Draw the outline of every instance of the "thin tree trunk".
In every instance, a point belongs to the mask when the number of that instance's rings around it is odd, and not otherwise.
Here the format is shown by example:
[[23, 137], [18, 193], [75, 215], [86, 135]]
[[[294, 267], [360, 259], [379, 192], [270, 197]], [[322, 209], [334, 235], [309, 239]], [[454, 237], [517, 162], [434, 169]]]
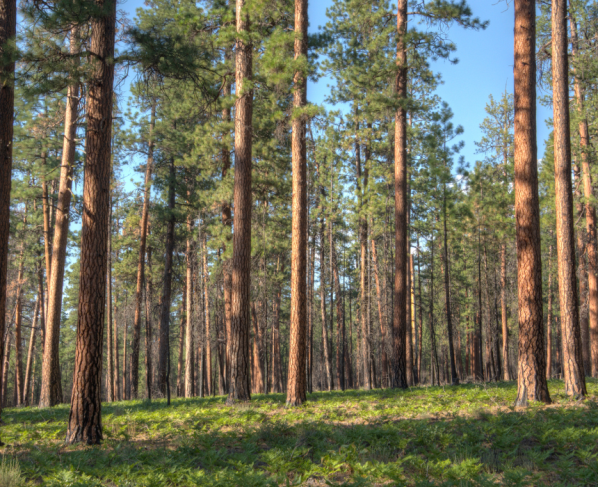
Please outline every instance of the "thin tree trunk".
[[337, 359], [336, 363], [337, 367], [337, 382], [339, 390], [344, 390], [345, 381], [344, 372], [344, 331], [343, 324], [345, 319], [344, 314], [344, 300], [341, 298], [342, 294], [340, 283], [340, 278], [338, 268], [338, 258], [331, 230], [329, 240], [331, 249], [332, 265], [332, 275], [334, 283], [334, 289], [336, 296], [337, 322]]
[[[62, 401], [62, 396], [59, 357], [59, 339], [62, 304], [64, 273], [66, 258], [69, 223], [73, 169], [76, 147], [76, 136], [79, 101], [79, 84], [73, 84], [68, 87], [64, 123], [65, 129], [63, 143], [60, 177], [53, 242], [51, 268], [47, 276], [48, 284], [48, 306], [46, 316], [46, 329], [44, 347], [44, 355], [42, 365], [42, 383], [39, 407], [48, 407], [56, 405]], [[74, 27], [71, 31], [70, 40], [70, 51], [74, 56], [79, 50], [78, 28]], [[44, 227], [46, 219], [44, 215]], [[109, 392], [109, 400], [112, 400]]]
[[133, 329], [133, 336], [131, 356], [131, 391], [133, 399], [137, 399], [138, 395], [139, 373], [139, 359], [141, 335], [141, 323], [142, 301], [143, 288], [145, 276], [145, 263], [147, 232], [150, 200], [151, 192], [151, 184], [153, 164], [153, 154], [154, 148], [153, 133], [155, 125], [156, 109], [156, 101], [152, 99], [148, 140], [148, 155], [147, 159], [144, 183], [143, 204], [140, 225], [140, 239], [135, 299], [135, 311]]
[[324, 286], [324, 278], [325, 274], [324, 269], [324, 217], [321, 218], [320, 237], [320, 289], [321, 311], [322, 335], [323, 342], [322, 345], [323, 349], [327, 384], [329, 392], [332, 388], [332, 366], [329, 348], [328, 337], [326, 311], [326, 304]]
[[[187, 312], [188, 286], [192, 285], [187, 278], [183, 287], [183, 297], [181, 309], [178, 350], [177, 363], [177, 374], [176, 391], [177, 397], [184, 397], [184, 391], [185, 387], [183, 367], [184, 360], [186, 328], [186, 324], [188, 321]], [[187, 267], [187, 273], [189, 270]]]
[[251, 397], [250, 392], [250, 353], [249, 349], [250, 319], [251, 223], [252, 199], [252, 131], [253, 93], [251, 83], [253, 75], [252, 56], [253, 45], [243, 40], [250, 29], [249, 15], [244, 0], [236, 0], [236, 28], [239, 35], [236, 41], [236, 91], [235, 132], [234, 228], [233, 243], [231, 325], [227, 349], [230, 366], [227, 404], [231, 405], [238, 401], [249, 401]]
[[444, 245], [444, 251], [443, 256], [445, 271], [444, 276], [445, 298], [445, 304], [447, 324], [449, 354], [452, 385], [458, 385], [459, 381], [457, 373], [454, 349], [454, 342], [452, 318], [450, 294], [450, 281], [449, 266], [448, 243], [447, 218], [446, 184], [443, 191], [443, 233], [444, 237], [443, 241]]
[[552, 378], [552, 334], [552, 302], [553, 298], [552, 287], [552, 243], [549, 248], [548, 273], [549, 271], [548, 280], [548, 297], [547, 320], [546, 329], [547, 327], [547, 350], [546, 373], [546, 379], [548, 380]]
[[163, 286], [161, 300], [161, 307], [158, 362], [158, 386], [161, 393], [164, 397], [170, 393], [168, 381], [169, 375], [169, 360], [170, 318], [172, 283], [172, 274], [173, 260], [175, 219], [174, 215], [175, 201], [175, 171], [174, 160], [171, 160], [170, 164], [168, 188], [168, 210], [169, 210], [166, 233], [165, 252], [165, 259], [163, 281]]
[[509, 355], [508, 340], [509, 332], [508, 327], [507, 312], [508, 314], [507, 305], [506, 287], [507, 285], [506, 246], [505, 242], [501, 246], [501, 314], [502, 336], [502, 348], [503, 370], [503, 381], [510, 381], [511, 379], [509, 364]]
[[[123, 400], [130, 400], [127, 386], [127, 380], [128, 346], [128, 323], [126, 317], [124, 320], [123, 351], [122, 374], [122, 396]], [[127, 306], [125, 301], [125, 311]]]
[[515, 199], [518, 275], [519, 354], [518, 375], [518, 392], [516, 405], [525, 406], [531, 401], [551, 402], [545, 377], [546, 359], [544, 351], [541, 266], [541, 252], [536, 133], [536, 67], [535, 52], [536, 30], [536, 0], [515, 0], [514, 58], [515, 98], [514, 138], [515, 144]]
[[[407, 388], [406, 340], [407, 322], [406, 310], [407, 304], [407, 164], [406, 143], [407, 139], [406, 128], [407, 123], [405, 106], [401, 105], [398, 109], [395, 116], [395, 268], [393, 337], [394, 359], [394, 387]], [[397, 96], [402, 100], [407, 99], [407, 48], [406, 44], [407, 24], [407, 0], [398, 0], [397, 25], [397, 63], [396, 88]]]
[[206, 234], [204, 230], [202, 238], [202, 244], [203, 250], [202, 254], [204, 286], [205, 306], [205, 339], [206, 383], [206, 395], [210, 395], [212, 390], [212, 366], [211, 343], [211, 332], [210, 313], [209, 290], [208, 282], [209, 280], [209, 271], [207, 259], [207, 249]]
[[74, 376], [68, 429], [66, 436], [66, 443], [84, 442], [88, 444], [99, 444], [102, 439], [101, 412], [101, 381], [103, 332], [105, 313], [108, 224], [110, 203], [111, 147], [114, 65], [108, 62], [114, 56], [116, 1], [106, 11], [104, 7], [107, 0], [97, 0], [97, 5], [106, 12], [100, 17], [91, 19], [91, 41], [89, 50], [94, 54], [93, 59], [95, 81], [88, 84], [87, 117], [88, 124], [85, 148], [85, 175], [83, 201], [82, 238], [81, 242], [79, 303]]
[[112, 220], [112, 192], [110, 195], [109, 225], [107, 241], [107, 292], [106, 313], [107, 335], [107, 398], [108, 402], [112, 402], [118, 399], [117, 395], [115, 369], [116, 363], [114, 343], [116, 330], [114, 322], [112, 303]]
[[194, 390], [193, 386], [194, 368], [194, 349], [193, 310], [193, 298], [194, 294], [193, 277], [193, 257], [195, 254], [195, 250], [191, 236], [193, 225], [193, 221], [189, 215], [187, 218], [187, 230], [189, 234], [187, 241], [186, 270], [186, 316], [185, 339], [185, 360], [184, 383], [184, 397], [189, 398], [193, 396]]
[[15, 321], [15, 350], [16, 354], [15, 367], [16, 407], [23, 405], [23, 388], [22, 337], [22, 306], [23, 286], [24, 282], [23, 278], [24, 266], [24, 251], [22, 247], [20, 254], [17, 278], [17, 283]]
[[152, 335], [152, 312], [151, 308], [153, 300], [153, 288], [151, 276], [152, 272], [151, 262], [152, 250], [151, 246], [148, 246], [147, 251], [147, 256], [148, 272], [145, 276], [146, 285], [145, 304], [145, 343], [146, 387], [146, 396], [149, 401], [152, 397], [152, 355], [151, 351]]
[[35, 308], [32, 322], [26, 365], [24, 383], [24, 389], [23, 396], [25, 405], [31, 405], [32, 399], [31, 387], [33, 359], [35, 352], [35, 346], [37, 326], [41, 306], [44, 306], [41, 302], [43, 294], [39, 289], [36, 301]]
[[7, 397], [8, 375], [10, 360], [11, 344], [13, 336], [12, 330], [9, 330], [5, 338], [4, 356], [4, 360], [2, 370], [2, 386], [1, 384], [2, 392], [2, 407], [7, 407]]
[[576, 274], [572, 181], [571, 176], [571, 155], [569, 97], [569, 79], [567, 25], [567, 0], [552, 0], [552, 64], [553, 86], [555, 181], [557, 246], [557, 252], [559, 283], [559, 296], [563, 345], [563, 357], [566, 394], [578, 398], [586, 396], [585, 374], [583, 364], [581, 336], [580, 329]]

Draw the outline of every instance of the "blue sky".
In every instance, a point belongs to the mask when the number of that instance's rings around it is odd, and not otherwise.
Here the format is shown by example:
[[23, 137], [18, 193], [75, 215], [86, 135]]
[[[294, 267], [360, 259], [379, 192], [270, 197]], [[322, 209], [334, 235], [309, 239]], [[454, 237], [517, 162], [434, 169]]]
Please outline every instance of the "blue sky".
[[[466, 31], [456, 25], [448, 31], [448, 37], [458, 46], [455, 55], [459, 60], [459, 64], [454, 65], [446, 61], [438, 61], [433, 64], [434, 70], [442, 75], [444, 82], [438, 89], [439, 96], [449, 104], [454, 113], [454, 124], [462, 125], [465, 130], [462, 138], [466, 144], [461, 153], [469, 164], [482, 157], [475, 154], [475, 141], [481, 138], [479, 126], [485, 116], [484, 110], [489, 96], [499, 97], [506, 90], [513, 92], [513, 26], [514, 18], [512, 2], [509, 6], [505, 0], [468, 0], [475, 15], [490, 22], [486, 31]], [[326, 9], [332, 4], [331, 0], [311, 1], [309, 3], [310, 32], [317, 32], [319, 26], [326, 24]], [[544, 142], [548, 136], [545, 120], [551, 116], [551, 109], [538, 104], [538, 157], [543, 156]], [[316, 83], [310, 83], [308, 87], [308, 97], [311, 102], [322, 103], [328, 93], [330, 80], [322, 79]], [[119, 8], [129, 13], [130, 19], [134, 18], [136, 9], [143, 6], [143, 0], [125, 0]], [[539, 91], [538, 96], [543, 94]]]

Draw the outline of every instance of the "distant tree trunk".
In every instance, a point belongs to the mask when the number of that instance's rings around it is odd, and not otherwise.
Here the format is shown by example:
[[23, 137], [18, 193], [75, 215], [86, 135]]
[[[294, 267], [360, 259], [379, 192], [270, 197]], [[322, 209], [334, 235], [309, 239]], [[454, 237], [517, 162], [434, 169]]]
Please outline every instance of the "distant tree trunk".
[[5, 345], [3, 353], [4, 359], [2, 370], [2, 382], [1, 386], [2, 390], [2, 406], [5, 407], [7, 406], [7, 397], [8, 375], [10, 360], [11, 344], [13, 336], [12, 330], [8, 330], [8, 331], [5, 335]]
[[[406, 355], [407, 381], [410, 386], [414, 385], [414, 368], [413, 345], [413, 335], [411, 313], [411, 298], [412, 290], [411, 286], [410, 247], [410, 239], [409, 235], [410, 221], [410, 211], [411, 207], [410, 203], [410, 199], [408, 196], [407, 209], [407, 222], [406, 226], [407, 230], [407, 259], [406, 270], [407, 272], [406, 279]], [[408, 182], [407, 187], [407, 194], [410, 195], [410, 186]]]
[[[8, 53], [7, 45], [16, 35], [17, 0], [2, 0], [0, 4], [0, 54], [7, 57], [6, 64], [0, 65], [0, 74], [5, 81], [0, 88], [0, 337], [5, 337], [6, 327], [5, 321], [6, 311], [7, 278], [8, 262], [8, 250], [10, 219], [10, 205], [11, 183], [13, 138], [14, 104], [14, 88], [13, 77], [16, 63]], [[0, 364], [4, 353], [4, 349], [0, 344]]]
[[[183, 287], [183, 297], [180, 315], [180, 322], [177, 364], [177, 372], [176, 393], [177, 397], [184, 397], [184, 391], [185, 387], [183, 367], [185, 349], [186, 323], [188, 322], [187, 309], [188, 288], [191, 284], [187, 278]], [[189, 270], [187, 267], [187, 273]]]
[[[79, 101], [79, 84], [73, 84], [68, 87], [65, 114], [63, 147], [61, 165], [53, 244], [50, 270], [47, 276], [48, 284], [48, 301], [46, 317], [46, 328], [42, 369], [42, 383], [39, 407], [50, 407], [62, 402], [62, 394], [59, 358], [59, 340], [62, 305], [64, 273], [67, 250], [67, 241], [69, 228], [72, 179], [76, 147], [76, 136]], [[71, 29], [70, 48], [71, 55], [79, 52], [78, 28]], [[45, 252], [49, 257], [49, 248]], [[44, 215], [44, 227], [46, 218]], [[112, 400], [109, 392], [109, 400]]]
[[435, 375], [438, 385], [440, 385], [439, 365], [434, 322], [434, 244], [433, 239], [430, 245], [431, 258], [430, 269], [430, 299], [429, 303], [430, 307], [429, 314], [429, 324], [430, 330], [431, 350], [430, 367], [431, 385], [434, 385], [434, 377]]
[[548, 273], [549, 271], [548, 280], [548, 297], [547, 320], [546, 328], [547, 330], [547, 350], [546, 373], [546, 379], [548, 380], [552, 378], [552, 301], [553, 297], [552, 288], [552, 244], [549, 248]]
[[152, 250], [151, 246], [148, 246], [147, 251], [147, 261], [149, 273], [145, 277], [146, 284], [145, 305], [145, 332], [145, 343], [146, 387], [146, 396], [149, 401], [152, 397], [152, 353], [151, 349], [152, 337], [152, 312], [151, 308], [153, 300], [153, 289], [151, 275], [151, 260]]
[[418, 351], [419, 338], [417, 330], [416, 312], [415, 293], [414, 261], [413, 255], [409, 252], [409, 266], [410, 270], [409, 274], [410, 288], [410, 327], [412, 331], [413, 343], [412, 342], [413, 348], [412, 354], [413, 358], [413, 381], [415, 386], [419, 383], [418, 362], [418, 358], [417, 349]]
[[206, 394], [210, 396], [212, 389], [212, 366], [211, 343], [210, 303], [209, 300], [209, 271], [207, 257], [207, 245], [205, 232], [203, 232], [202, 242], [203, 250], [202, 254], [203, 258], [203, 274], [204, 284], [205, 306], [205, 349], [206, 371]]
[[15, 368], [16, 406], [20, 406], [24, 404], [23, 395], [23, 383], [22, 342], [22, 306], [23, 286], [24, 282], [23, 278], [24, 266], [24, 251], [22, 247], [19, 258], [19, 264], [17, 278], [16, 306], [15, 315], [15, 351], [16, 353]]
[[320, 235], [320, 253], [319, 257], [320, 263], [320, 290], [321, 312], [322, 334], [323, 343], [322, 343], [324, 358], [326, 375], [327, 387], [329, 391], [332, 390], [332, 364], [329, 347], [327, 326], [326, 309], [326, 301], [324, 287], [324, 278], [325, 274], [324, 267], [324, 217], [321, 218]]
[[[588, 299], [588, 279], [592, 269], [588, 268], [588, 274], [585, 268], [586, 240], [586, 236], [583, 228], [579, 228], [575, 235], [577, 254], [580, 258], [577, 262], [577, 278], [579, 282], [579, 301], [580, 305], [579, 316], [584, 371], [586, 376], [591, 376], [591, 358], [590, 339]], [[574, 194], [575, 212], [578, 220], [582, 220], [585, 214], [585, 209], [582, 201], [581, 174], [579, 164], [572, 164], [574, 180]]]
[[193, 388], [194, 366], [194, 348], [193, 311], [193, 298], [194, 294], [193, 277], [193, 257], [195, 254], [195, 250], [191, 236], [193, 225], [193, 221], [189, 215], [187, 218], [187, 230], [190, 236], [187, 240], [186, 271], [186, 310], [185, 349], [184, 397], [191, 398], [194, 392]]
[[448, 245], [447, 216], [446, 185], [445, 184], [443, 191], [443, 219], [444, 251], [443, 256], [445, 271], [444, 276], [445, 298], [445, 304], [447, 324], [448, 342], [450, 364], [451, 376], [451, 381], [453, 385], [458, 385], [459, 381], [456, 368], [456, 363], [454, 349], [454, 340], [450, 294], [450, 283]]
[[250, 324], [251, 220], [252, 202], [252, 131], [253, 93], [251, 83], [253, 75], [252, 56], [253, 45], [243, 40], [250, 29], [249, 15], [244, 0], [236, 0], [236, 27], [238, 35], [236, 42], [236, 92], [235, 129], [235, 170], [234, 193], [234, 223], [233, 246], [231, 327], [227, 348], [230, 364], [227, 405], [231, 405], [238, 401], [249, 401], [251, 397], [250, 392], [250, 355], [249, 346]]
[[525, 406], [531, 401], [551, 402], [545, 377], [546, 359], [544, 350], [541, 267], [541, 253], [536, 134], [536, 66], [535, 53], [536, 31], [536, 0], [515, 0], [514, 58], [515, 96], [514, 138], [515, 142], [515, 202], [518, 272], [519, 357], [518, 372], [518, 392], [516, 405]]
[[511, 379], [509, 364], [508, 336], [509, 334], [507, 315], [507, 303], [506, 288], [507, 284], [506, 253], [506, 244], [501, 244], [501, 313], [502, 335], [502, 347], [503, 369], [503, 380], [510, 381]]
[[[407, 388], [406, 354], [407, 320], [406, 311], [407, 303], [407, 176], [406, 129], [407, 123], [405, 106], [401, 104], [395, 115], [395, 272], [394, 295], [393, 345], [394, 351], [394, 387]], [[407, 24], [407, 0], [398, 0], [397, 25], [397, 63], [396, 88], [397, 96], [402, 100], [407, 99], [407, 48], [406, 44]]]
[[386, 307], [384, 297], [387, 291], [381, 287], [379, 275], [379, 270], [376, 246], [376, 241], [372, 237], [371, 242], [372, 261], [374, 268], [374, 272], [379, 320], [380, 324], [381, 346], [381, 373], [382, 387], [388, 387], [390, 382], [388, 376], [388, 362], [386, 350], [386, 331], [388, 327]]
[[257, 314], [255, 305], [255, 301], [251, 303], [252, 322], [254, 334], [253, 338], [252, 349], [252, 388], [252, 393], [260, 393], [263, 391], [264, 383], [264, 373], [262, 365], [263, 364], [262, 357], [262, 339], [261, 328]]
[[[228, 380], [228, 375], [230, 368], [230, 359], [228, 355], [228, 344], [231, 334], [231, 303], [232, 283], [231, 260], [225, 256], [223, 259], [223, 292], [224, 310], [225, 364], [225, 374], [223, 378], [225, 390], [227, 390]], [[232, 219], [230, 201], [227, 200], [222, 203], [222, 222], [226, 236], [226, 244], [223, 245], [223, 253], [225, 252], [232, 238], [231, 232], [232, 224]], [[222, 180], [226, 178], [230, 169], [230, 150], [226, 147], [221, 150], [222, 166]], [[225, 123], [230, 122], [231, 117], [230, 108], [224, 107], [222, 114], [222, 118]], [[231, 84], [225, 83], [223, 90], [223, 97], [229, 96], [231, 91]], [[227, 132], [224, 137], [228, 136]]]
[[344, 344], [345, 340], [343, 323], [345, 319], [344, 314], [344, 301], [342, 298], [342, 293], [340, 283], [340, 278], [338, 268], [338, 258], [331, 229], [329, 241], [331, 250], [332, 262], [332, 276], [334, 284], [334, 291], [336, 295], [337, 323], [337, 359], [336, 363], [337, 369], [337, 382], [339, 390], [344, 390], [345, 381], [344, 372]]
[[107, 291], [106, 313], [107, 335], [107, 401], [112, 402], [118, 400], [116, 384], [117, 380], [115, 373], [116, 360], [117, 354], [114, 347], [116, 330], [112, 309], [113, 298], [112, 293], [112, 236], [112, 192], [110, 195], [110, 202], [107, 243]]
[[567, 0], [552, 0], [552, 64], [553, 86], [555, 181], [557, 248], [559, 283], [559, 297], [561, 316], [565, 386], [567, 395], [579, 398], [586, 395], [585, 375], [583, 364], [576, 276], [576, 254], [574, 234], [573, 199], [571, 172], [570, 117], [569, 112], [569, 80], [567, 18]]
[[[272, 336], [272, 393], [278, 393], [282, 392], [282, 376], [281, 363], [280, 340], [280, 316], [281, 294], [281, 287], [280, 283], [277, 283], [276, 292], [274, 303], [273, 329]], [[284, 271], [280, 266], [280, 256], [277, 262], [277, 273]]]
[[[50, 209], [51, 207], [49, 200], [47, 178], [48, 174], [47, 165], [47, 152], [42, 149], [41, 157], [41, 161], [43, 173], [41, 178], [42, 188], [42, 212], [44, 240], [44, 247], [46, 270], [46, 285], [49, 290], [51, 287], [50, 282], [51, 278], [52, 256], [51, 242], [52, 236]], [[45, 138], [47, 134], [43, 134]]]
[[[24, 389], [23, 396], [25, 405], [30, 405], [33, 399], [31, 383], [32, 375], [32, 367], [34, 364], [33, 358], [35, 353], [35, 346], [37, 330], [37, 325], [40, 312], [40, 309], [43, 305], [42, 301], [43, 297], [43, 293], [40, 288], [37, 297], [32, 322], [26, 365], [24, 383]], [[41, 271], [40, 276], [41, 278]]]
[[315, 269], [315, 251], [316, 247], [315, 238], [316, 232], [314, 231], [313, 233], [310, 252], [309, 269], [308, 296], [308, 322], [307, 345], [307, 383], [308, 392], [313, 393], [313, 349], [314, 327], [314, 291]]
[[[113, 380], [114, 397], [115, 401], [119, 401], [123, 399], [120, 380], [119, 381], [120, 371], [120, 362], [119, 358], [120, 354], [119, 345], [119, 336], [117, 322], [117, 317], [118, 311], [117, 302], [115, 299], [114, 308], [112, 311], [112, 322], [113, 332], [113, 357], [114, 361]], [[112, 303], [109, 304], [112, 306]]]
[[[587, 117], [584, 111], [585, 96], [579, 73], [574, 69], [575, 78], [574, 89], [577, 107], [580, 115], [579, 129], [583, 175], [583, 182], [584, 196], [586, 200], [585, 209], [587, 240], [587, 253], [589, 265], [588, 274], [589, 300], [589, 338], [584, 345], [586, 355], [590, 355], [591, 363], [591, 373], [592, 377], [598, 377], [598, 249], [596, 225], [596, 211], [592, 201], [593, 195], [590, 159], [590, 140]], [[576, 20], [570, 12], [571, 39], [572, 49], [571, 56], [574, 61], [577, 55], [578, 41]], [[585, 331], [582, 322], [582, 333]]]
[[[88, 126], [85, 147], [85, 171], [81, 247], [78, 319], [72, 399], [66, 443], [85, 442], [89, 444], [99, 444], [102, 439], [101, 412], [101, 383], [103, 332], [105, 313], [108, 224], [110, 204], [111, 142], [114, 66], [108, 62], [114, 55], [116, 3], [110, 0], [97, 0], [97, 5], [106, 12], [100, 17], [91, 19], [91, 41], [89, 50], [96, 55], [89, 58], [94, 66], [95, 81], [88, 85], [87, 116]], [[111, 9], [105, 10], [105, 1]]]
[[[123, 351], [122, 374], [122, 396], [123, 400], [130, 400], [129, 393], [127, 386], [127, 375], [128, 353], [128, 323], [126, 317], [124, 320]], [[125, 301], [125, 311], [127, 306]]]
[[158, 363], [158, 387], [164, 398], [169, 392], [170, 384], [167, 383], [169, 368], [169, 344], [170, 316], [172, 285], [172, 274], [173, 260], [175, 219], [174, 215], [175, 201], [175, 172], [174, 159], [170, 163], [168, 194], [168, 206], [169, 212], [166, 232], [165, 253], [165, 258], [162, 295], [160, 300], [161, 306]]
[[145, 277], [145, 263], [147, 232], [150, 200], [151, 194], [151, 183], [153, 163], [153, 154], [154, 148], [153, 133], [155, 125], [156, 109], [156, 101], [152, 100], [148, 141], [148, 155], [146, 165], [143, 198], [143, 204], [139, 232], [139, 237], [140, 241], [137, 274], [135, 301], [135, 311], [133, 329], [133, 338], [131, 356], [131, 391], [133, 400], [138, 398], [139, 373], [139, 359], [141, 335], [141, 318], [142, 308], [143, 288]]
[[418, 261], [418, 284], [419, 308], [419, 335], [418, 364], [418, 380], [422, 383], [422, 377], [421, 373], [422, 369], [422, 359], [423, 337], [423, 305], [422, 282], [420, 264], [421, 256], [420, 258], [419, 236], [418, 237], [417, 243]]

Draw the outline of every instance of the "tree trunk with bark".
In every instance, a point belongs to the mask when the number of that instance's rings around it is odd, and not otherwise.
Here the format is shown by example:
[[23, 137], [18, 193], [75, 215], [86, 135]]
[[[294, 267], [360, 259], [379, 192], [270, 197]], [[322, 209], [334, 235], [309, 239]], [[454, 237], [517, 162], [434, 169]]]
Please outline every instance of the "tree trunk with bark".
[[15, 307], [15, 351], [16, 353], [15, 368], [16, 406], [20, 406], [23, 405], [23, 367], [22, 358], [23, 354], [22, 347], [22, 305], [23, 287], [24, 281], [23, 277], [24, 267], [24, 250], [21, 249], [19, 260], [19, 264], [17, 276], [17, 287]]
[[[395, 261], [393, 340], [394, 356], [394, 387], [407, 388], [406, 340], [407, 322], [406, 308], [407, 304], [407, 171], [407, 156], [406, 149], [407, 129], [406, 109], [402, 104], [398, 109], [395, 116]], [[398, 0], [397, 25], [397, 59], [396, 92], [398, 97], [403, 101], [407, 98], [407, 47], [406, 43], [407, 25], [407, 0]]]
[[253, 45], [243, 40], [250, 29], [250, 22], [245, 0], [236, 0], [236, 28], [239, 35], [236, 41], [236, 97], [235, 124], [235, 169], [234, 192], [234, 230], [233, 239], [231, 327], [227, 349], [230, 366], [227, 380], [228, 386], [227, 404], [231, 405], [238, 401], [250, 401], [250, 352], [249, 347], [250, 317], [251, 225], [252, 199], [252, 133], [253, 91], [250, 87], [253, 75], [252, 56]]
[[381, 346], [381, 373], [382, 387], [387, 387], [391, 384], [388, 375], [388, 361], [386, 349], [386, 332], [388, 328], [387, 314], [386, 310], [385, 301], [386, 290], [381, 286], [376, 245], [376, 241], [372, 237], [371, 242], [372, 261], [374, 268], [374, 272], [379, 320], [380, 324]]
[[553, 90], [554, 128], [555, 181], [557, 245], [557, 252], [559, 283], [559, 297], [561, 316], [562, 341], [565, 387], [567, 395], [579, 398], [586, 396], [585, 374], [583, 365], [581, 335], [580, 330], [576, 272], [576, 254], [574, 232], [573, 197], [571, 174], [571, 151], [569, 101], [569, 81], [567, 18], [567, 0], [552, 0], [552, 68]]
[[[32, 321], [30, 337], [25, 371], [23, 396], [25, 405], [31, 405], [33, 397], [31, 384], [34, 362], [33, 358], [35, 353], [35, 347], [36, 337], [38, 329], [37, 325], [41, 307], [43, 306], [43, 293], [41, 289], [39, 289], [37, 297]], [[40, 279], [42, 273], [40, 268]]]
[[553, 297], [552, 288], [552, 245], [550, 245], [549, 249], [548, 272], [549, 272], [548, 279], [548, 296], [547, 319], [546, 327], [547, 337], [547, 350], [546, 373], [546, 379], [548, 380], [552, 378], [552, 347], [553, 349], [552, 340], [552, 301]]
[[172, 284], [173, 250], [174, 252], [175, 238], [174, 234], [175, 226], [175, 218], [174, 214], [175, 204], [175, 170], [174, 159], [170, 163], [168, 194], [168, 219], [166, 231], [165, 254], [165, 258], [162, 293], [160, 302], [161, 306], [160, 315], [159, 341], [158, 364], [158, 387], [164, 398], [169, 394], [169, 358], [170, 348], [169, 344], [170, 332], [170, 317]]
[[193, 277], [193, 259], [195, 248], [191, 239], [191, 234], [193, 226], [193, 221], [189, 215], [187, 218], [187, 229], [189, 236], [187, 240], [186, 271], [186, 320], [184, 348], [185, 348], [184, 389], [184, 397], [189, 398], [193, 396], [194, 392], [193, 382], [194, 372], [194, 350], [193, 309], [193, 298], [194, 294]]
[[[79, 101], [79, 84], [73, 84], [68, 87], [65, 114], [65, 126], [58, 195], [50, 271], [48, 278], [48, 298], [44, 354], [42, 365], [42, 384], [40, 400], [40, 407], [48, 407], [56, 405], [62, 401], [62, 395], [59, 356], [59, 339], [62, 304], [64, 274], [67, 250], [67, 241], [69, 228], [72, 179], [76, 147], [76, 136]], [[71, 29], [70, 52], [74, 55], [78, 53], [79, 49], [78, 28]]]
[[445, 294], [445, 304], [447, 324], [448, 342], [452, 385], [458, 385], [459, 381], [456, 368], [456, 362], [454, 350], [454, 343], [450, 293], [450, 281], [449, 266], [448, 243], [447, 216], [446, 185], [443, 192], [443, 212], [444, 216], [443, 221], [443, 233], [444, 237], [443, 242], [444, 251], [443, 256], [445, 272], [444, 280]]
[[535, 51], [536, 29], [536, 0], [515, 0], [514, 59], [514, 70], [515, 86], [514, 95], [515, 115], [514, 119], [515, 163], [515, 201], [518, 275], [519, 354], [518, 375], [518, 392], [516, 405], [525, 406], [531, 401], [551, 402], [545, 376], [546, 360], [544, 351], [541, 266], [540, 220], [539, 206], [536, 131], [536, 68]]
[[183, 287], [183, 297], [180, 314], [179, 342], [178, 345], [177, 368], [177, 372], [176, 393], [177, 397], [184, 397], [185, 384], [184, 379], [185, 379], [183, 370], [185, 346], [186, 326], [188, 321], [187, 312], [188, 286], [191, 284], [187, 278]]
[[96, 4], [106, 12], [103, 16], [91, 20], [91, 36], [90, 51], [95, 54], [91, 59], [94, 66], [94, 81], [88, 85], [87, 116], [88, 125], [85, 147], [85, 163], [81, 249], [78, 318], [73, 388], [66, 443], [84, 442], [88, 444], [99, 444], [102, 439], [101, 412], [101, 384], [103, 333], [105, 314], [107, 251], [107, 243], [109, 227], [111, 164], [111, 140], [114, 66], [111, 61], [114, 55], [116, 8], [116, 3], [109, 0], [98, 0]]

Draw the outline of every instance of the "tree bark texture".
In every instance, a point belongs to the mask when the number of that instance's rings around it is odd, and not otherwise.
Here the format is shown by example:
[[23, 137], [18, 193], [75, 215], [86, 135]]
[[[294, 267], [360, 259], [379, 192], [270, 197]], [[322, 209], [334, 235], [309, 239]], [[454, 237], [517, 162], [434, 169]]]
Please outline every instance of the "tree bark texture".
[[541, 267], [541, 252], [536, 133], [536, 69], [535, 50], [536, 28], [536, 0], [515, 0], [514, 65], [515, 91], [514, 95], [515, 115], [514, 119], [515, 163], [515, 201], [518, 277], [519, 358], [518, 365], [518, 393], [515, 405], [525, 406], [531, 401], [551, 402], [545, 376], [545, 358], [543, 328], [543, 313]]
[[251, 222], [252, 204], [252, 131], [253, 91], [250, 87], [253, 75], [252, 56], [253, 45], [243, 40], [250, 29], [250, 20], [244, 0], [236, 0], [236, 28], [239, 35], [236, 41], [236, 91], [235, 132], [234, 217], [232, 279], [231, 328], [227, 348], [230, 364], [227, 404], [232, 405], [236, 401], [250, 401], [250, 349], [249, 345], [250, 323]]
[[99, 444], [102, 439], [101, 414], [101, 389], [103, 334], [105, 312], [108, 224], [110, 205], [111, 141], [114, 65], [111, 61], [114, 55], [116, 3], [109, 0], [98, 0], [98, 6], [104, 8], [106, 4], [110, 7], [105, 15], [91, 20], [91, 37], [90, 50], [93, 54], [94, 76], [88, 87], [87, 114], [88, 125], [85, 147], [85, 160], [83, 206], [78, 317], [74, 373], [70, 415], [66, 439], [67, 443], [85, 442], [89, 444]]
[[191, 239], [191, 234], [193, 226], [193, 222], [189, 216], [187, 219], [187, 230], [190, 236], [187, 240], [186, 269], [186, 316], [185, 339], [185, 359], [184, 382], [184, 397], [191, 398], [194, 393], [194, 348], [193, 311], [193, 298], [194, 294], [193, 281], [193, 257], [195, 254], [195, 248]]
[[554, 134], [556, 217], [558, 274], [559, 278], [559, 298], [561, 315], [562, 343], [564, 376], [566, 393], [577, 398], [586, 396], [585, 376], [583, 364], [577, 289], [576, 262], [576, 253], [574, 233], [573, 200], [571, 173], [570, 119], [569, 110], [567, 9], [567, 0], [552, 0], [552, 64], [553, 86]]

